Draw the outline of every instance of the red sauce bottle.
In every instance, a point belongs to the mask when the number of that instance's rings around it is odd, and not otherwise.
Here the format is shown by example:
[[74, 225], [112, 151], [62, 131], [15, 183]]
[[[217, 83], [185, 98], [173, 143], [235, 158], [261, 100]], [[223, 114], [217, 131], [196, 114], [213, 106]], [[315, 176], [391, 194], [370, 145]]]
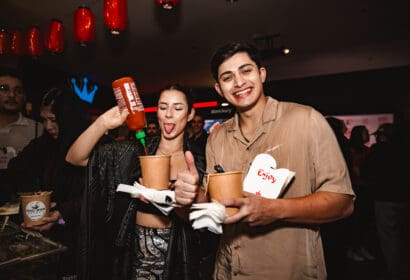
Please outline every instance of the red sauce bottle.
[[121, 111], [126, 109], [130, 112], [126, 120], [126, 124], [131, 131], [135, 131], [136, 138], [138, 138], [145, 148], [145, 134], [144, 129], [146, 126], [146, 118], [143, 104], [141, 100], [134, 81], [131, 77], [123, 77], [112, 82], [112, 86], [115, 97], [118, 105]]

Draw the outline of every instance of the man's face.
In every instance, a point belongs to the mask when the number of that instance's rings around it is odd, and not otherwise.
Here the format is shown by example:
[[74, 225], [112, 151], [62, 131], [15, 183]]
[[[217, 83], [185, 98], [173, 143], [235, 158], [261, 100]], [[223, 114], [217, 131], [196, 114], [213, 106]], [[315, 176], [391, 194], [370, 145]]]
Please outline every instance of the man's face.
[[266, 71], [264, 67], [259, 68], [254, 61], [250, 58], [248, 54], [244, 52], [239, 52], [226, 60], [219, 66], [218, 73], [218, 83], [216, 83], [215, 88], [219, 94], [240, 111], [250, 108], [260, 100], [263, 95], [263, 83], [266, 77]]
[[25, 97], [25, 92], [22, 83], [19, 79], [13, 77], [7, 76], [0, 76], [0, 112], [5, 113], [16, 113], [20, 112], [23, 108], [26, 96]]
[[147, 130], [147, 135], [149, 136], [153, 136], [158, 134], [158, 129], [156, 124], [154, 123], [150, 123], [147, 125], [146, 132]]
[[201, 116], [194, 116], [193, 120], [191, 122], [191, 126], [194, 133], [195, 134], [200, 134], [202, 131], [204, 126], [204, 122]]

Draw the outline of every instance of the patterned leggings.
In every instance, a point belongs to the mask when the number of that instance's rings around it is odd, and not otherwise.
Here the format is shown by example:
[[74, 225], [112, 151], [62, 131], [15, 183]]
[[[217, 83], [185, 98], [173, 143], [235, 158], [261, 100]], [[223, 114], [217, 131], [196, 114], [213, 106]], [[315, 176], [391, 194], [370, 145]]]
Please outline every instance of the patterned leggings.
[[170, 228], [149, 228], [137, 225], [136, 224], [135, 245], [135, 251], [132, 275], [132, 279], [139, 280], [162, 280], [163, 278], [164, 267], [170, 235]]

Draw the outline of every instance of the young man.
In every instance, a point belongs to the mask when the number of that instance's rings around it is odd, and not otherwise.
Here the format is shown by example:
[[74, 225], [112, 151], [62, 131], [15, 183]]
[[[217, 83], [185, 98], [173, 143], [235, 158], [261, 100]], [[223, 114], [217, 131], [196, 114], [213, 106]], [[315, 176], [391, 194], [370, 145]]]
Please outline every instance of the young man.
[[[265, 95], [263, 86], [266, 76], [266, 69], [260, 65], [257, 50], [252, 46], [242, 43], [231, 43], [219, 49], [212, 58], [211, 69], [216, 82], [215, 90], [237, 109], [235, 116], [225, 122], [209, 136], [206, 149], [207, 171], [213, 173], [215, 164], [221, 165], [225, 171], [243, 170], [245, 174], [255, 156], [266, 151], [275, 158], [278, 168], [286, 168], [297, 173], [280, 199], [271, 199], [245, 193], [243, 198], [222, 201], [227, 206], [235, 206], [240, 208], [238, 213], [226, 218], [222, 236], [218, 251], [214, 275], [214, 279], [327, 279], [319, 226], [320, 224], [344, 218], [353, 212], [353, 193], [346, 165], [334, 134], [324, 117], [311, 107], [287, 102], [281, 102]], [[188, 203], [189, 194], [181, 192], [183, 184], [178, 182], [177, 201]], [[195, 180], [186, 178], [185, 191], [194, 190], [191, 183]]]
[[26, 94], [19, 73], [13, 69], [4, 67], [0, 67], [0, 180], [1, 184], [0, 191], [0, 205], [12, 199], [12, 192], [7, 173], [7, 166], [9, 161], [15, 156], [33, 139], [41, 135], [43, 131], [43, 125], [29, 118], [23, 116], [22, 112], [26, 101]]
[[159, 135], [159, 125], [157, 121], [155, 120], [149, 120], [147, 123], [146, 133], [148, 137], [151, 137]]
[[18, 154], [32, 139], [41, 135], [43, 131], [43, 127], [41, 123], [37, 123], [33, 120], [24, 116], [21, 112], [23, 111], [26, 101], [26, 93], [23, 86], [22, 80], [18, 72], [13, 69], [5, 68], [0, 68], [0, 147], [12, 147]]

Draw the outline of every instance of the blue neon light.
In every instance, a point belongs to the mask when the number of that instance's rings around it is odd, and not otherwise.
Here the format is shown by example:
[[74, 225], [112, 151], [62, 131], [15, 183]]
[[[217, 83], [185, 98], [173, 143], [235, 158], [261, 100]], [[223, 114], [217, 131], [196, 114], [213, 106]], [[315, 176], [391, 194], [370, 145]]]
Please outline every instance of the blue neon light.
[[88, 78], [86, 77], [85, 76], [82, 80], [81, 90], [77, 85], [77, 81], [75, 78], [71, 78], [71, 82], [73, 86], [74, 92], [78, 95], [80, 99], [91, 104], [92, 104], [96, 93], [98, 89], [98, 86], [96, 85], [93, 86], [91, 90], [92, 91], [88, 91], [87, 82], [88, 84]]

